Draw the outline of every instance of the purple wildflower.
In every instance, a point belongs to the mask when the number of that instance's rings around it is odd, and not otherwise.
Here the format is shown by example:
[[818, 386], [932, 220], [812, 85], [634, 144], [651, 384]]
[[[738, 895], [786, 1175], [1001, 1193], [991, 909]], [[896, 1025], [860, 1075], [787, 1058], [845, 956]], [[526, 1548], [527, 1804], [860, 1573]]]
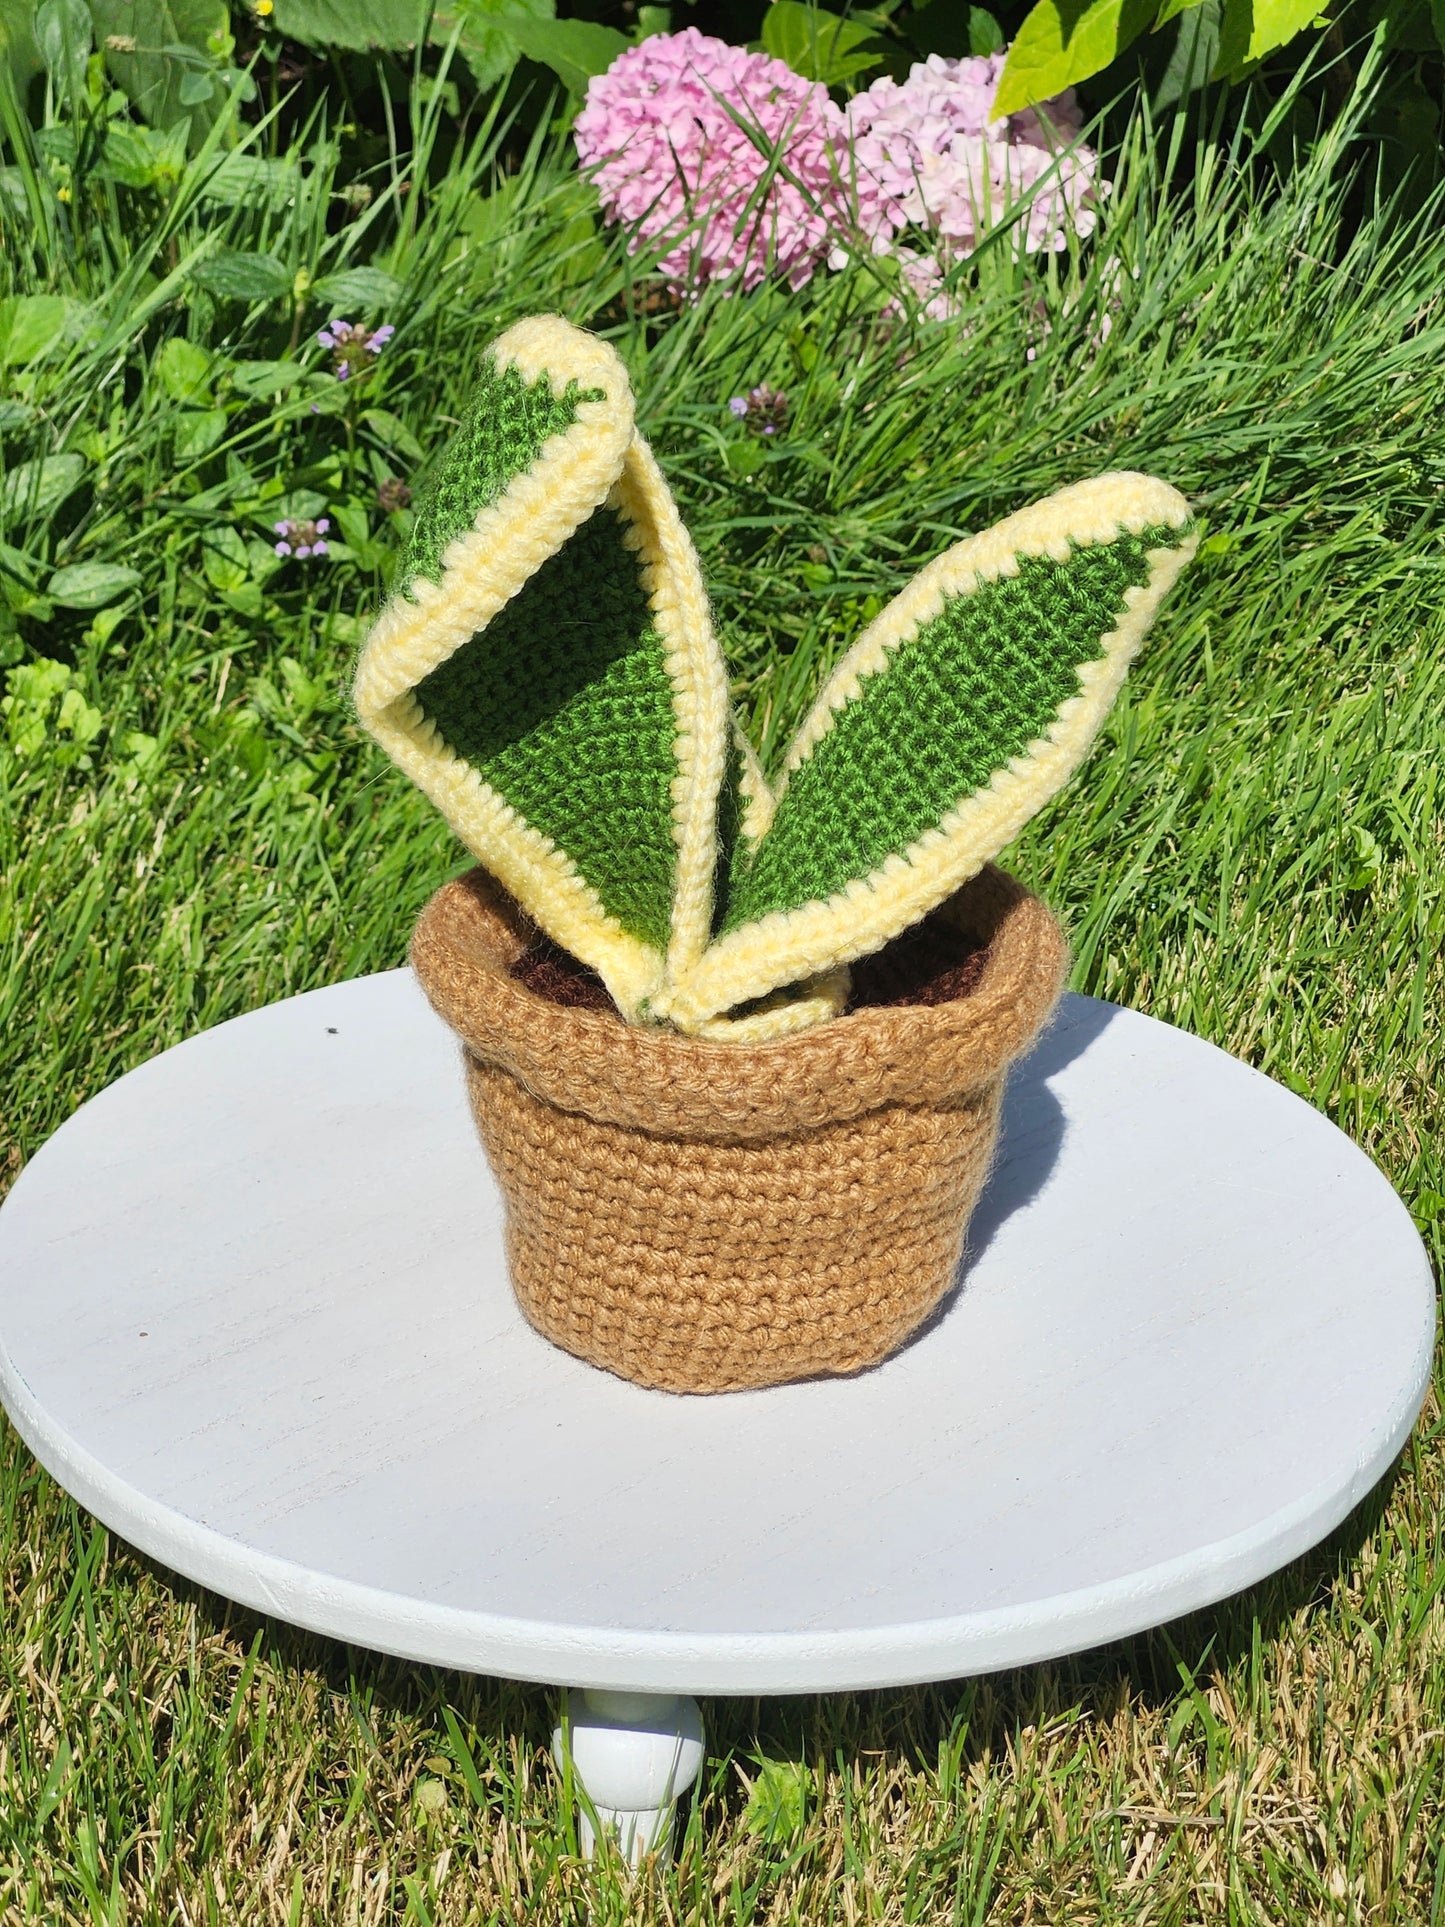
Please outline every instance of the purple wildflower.
[[411, 504], [412, 492], [409, 486], [398, 478], [391, 477], [384, 480], [378, 487], [376, 494], [377, 503], [384, 513], [390, 514], [403, 510]]
[[314, 520], [295, 518], [282, 519], [274, 524], [274, 531], [279, 538], [274, 545], [274, 551], [278, 557], [294, 556], [298, 559], [327, 556], [328, 545], [325, 539], [330, 527], [329, 517]]
[[342, 318], [333, 318], [315, 337], [317, 344], [328, 351], [332, 358], [332, 372], [339, 381], [362, 378], [370, 372], [396, 330], [392, 324], [386, 324], [371, 330], [363, 323], [354, 323]]
[[786, 394], [765, 383], [751, 389], [746, 397], [733, 397], [728, 404], [729, 410], [734, 417], [744, 422], [751, 431], [769, 437], [773, 436], [786, 424], [788, 405]]

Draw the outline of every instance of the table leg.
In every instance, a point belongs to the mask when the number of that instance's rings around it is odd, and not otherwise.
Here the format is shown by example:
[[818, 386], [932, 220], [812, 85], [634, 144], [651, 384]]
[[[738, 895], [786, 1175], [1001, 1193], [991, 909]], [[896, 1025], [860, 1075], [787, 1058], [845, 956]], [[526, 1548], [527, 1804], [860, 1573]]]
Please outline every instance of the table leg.
[[[686, 1696], [588, 1689], [568, 1693], [562, 1719], [553, 1734], [553, 1755], [560, 1767], [570, 1753], [573, 1773], [585, 1791], [599, 1826], [611, 1837], [627, 1863], [635, 1867], [650, 1852], [665, 1861], [671, 1856], [674, 1803], [695, 1781], [704, 1757], [702, 1718], [696, 1701]], [[579, 1812], [579, 1837], [586, 1856], [595, 1857], [599, 1840], [585, 1805]]]

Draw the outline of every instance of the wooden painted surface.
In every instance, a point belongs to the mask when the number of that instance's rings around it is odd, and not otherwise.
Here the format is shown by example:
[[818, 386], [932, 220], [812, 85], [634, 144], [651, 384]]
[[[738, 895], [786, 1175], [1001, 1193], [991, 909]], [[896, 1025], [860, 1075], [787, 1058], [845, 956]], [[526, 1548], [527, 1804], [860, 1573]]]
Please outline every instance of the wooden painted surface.
[[1221, 1598], [1287, 1561], [1330, 1530], [1391, 1464], [1423, 1399], [1435, 1326], [1432, 1278], [1410, 1218], [1371, 1162], [1303, 1101], [1207, 1045], [1146, 1018], [1076, 996], [1011, 1084], [1002, 1154], [976, 1220], [960, 1287], [925, 1335], [865, 1377], [707, 1399], [643, 1392], [556, 1352], [521, 1323], [505, 1280], [496, 1196], [466, 1112], [455, 1048], [403, 971], [318, 991], [226, 1024], [155, 1059], [82, 1108], [25, 1169], [0, 1215], [0, 1389], [19, 1429], [53, 1473], [117, 1532], [171, 1566], [249, 1605], [332, 1635], [426, 1661], [558, 1683], [669, 1692], [799, 1692], [963, 1675], [1081, 1649]]

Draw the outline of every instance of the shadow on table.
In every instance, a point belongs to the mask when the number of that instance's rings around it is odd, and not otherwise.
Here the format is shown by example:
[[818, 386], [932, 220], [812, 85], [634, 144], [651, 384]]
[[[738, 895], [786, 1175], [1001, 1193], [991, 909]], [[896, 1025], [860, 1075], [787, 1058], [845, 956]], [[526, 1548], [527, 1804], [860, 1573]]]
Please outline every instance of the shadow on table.
[[953, 1283], [925, 1322], [900, 1349], [907, 1350], [928, 1336], [949, 1315], [967, 1285], [968, 1276], [1008, 1219], [1042, 1192], [1057, 1164], [1067, 1129], [1064, 1115], [1048, 1081], [1089, 1047], [1118, 1015], [1118, 1007], [1070, 994], [1031, 1052], [1012, 1069], [1006, 1089], [999, 1145], [985, 1186], [970, 1222], [964, 1254]]

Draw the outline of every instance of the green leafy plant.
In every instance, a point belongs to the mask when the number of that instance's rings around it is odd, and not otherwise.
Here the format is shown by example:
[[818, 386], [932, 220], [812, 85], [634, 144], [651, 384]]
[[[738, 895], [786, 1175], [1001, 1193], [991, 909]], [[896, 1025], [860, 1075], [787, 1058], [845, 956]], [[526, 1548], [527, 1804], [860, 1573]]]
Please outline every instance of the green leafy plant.
[[34, 74], [44, 71], [56, 96], [78, 109], [95, 106], [97, 68], [124, 96], [151, 129], [181, 128], [184, 144], [195, 146], [220, 119], [233, 92], [254, 93], [249, 77], [233, 63], [235, 47], [226, 0], [39, 0], [0, 0], [0, 65], [17, 95], [22, 95]]
[[1068, 487], [936, 558], [884, 609], [837, 665], [793, 739], [776, 793], [730, 714], [727, 677], [693, 548], [653, 456], [635, 429], [628, 375], [609, 348], [554, 316], [519, 323], [491, 347], [469, 418], [435, 474], [397, 580], [357, 668], [359, 718], [546, 933], [600, 973], [625, 1016], [713, 1036], [772, 1036], [836, 1014], [847, 997], [847, 967], [922, 919], [979, 870], [1059, 788], [1086, 755], [1160, 603], [1196, 546], [1188, 504], [1167, 484], [1127, 471]]
[[[1012, 39], [993, 109], [1000, 116], [1034, 105], [1100, 73], [1144, 36], [1176, 23], [1179, 37], [1176, 61], [1191, 69], [1191, 85], [1206, 78], [1236, 81], [1250, 77], [1265, 58], [1292, 43], [1327, 28], [1334, 13], [1309, 0], [1085, 0], [1036, 0]], [[1445, 48], [1445, 9], [1437, 4], [1426, 19], [1426, 9], [1387, 4], [1376, 7], [1372, 21], [1384, 43], [1405, 52]], [[1439, 104], [1436, 100], [1431, 144], [1439, 146]]]
[[436, 44], [455, 42], [479, 88], [492, 88], [506, 78], [521, 57], [551, 68], [572, 95], [584, 94], [589, 77], [605, 70], [630, 42], [620, 31], [586, 19], [556, 19], [556, 0], [444, 0], [434, 9], [416, 0], [363, 0], [359, 6], [344, 0], [275, 0], [274, 23], [284, 35], [309, 45], [325, 48], [399, 50], [414, 47], [428, 37]]
[[88, 702], [69, 665], [44, 659], [12, 669], [7, 678], [7, 693], [0, 700], [0, 711], [12, 753], [21, 760], [45, 754], [62, 767], [77, 763], [90, 767], [87, 748], [100, 734], [105, 721], [99, 708]]
[[774, 0], [763, 16], [761, 39], [763, 49], [805, 77], [835, 88], [868, 73], [877, 72], [887, 58], [888, 49], [881, 36], [889, 25], [883, 15], [856, 9], [844, 17], [801, 0]]

